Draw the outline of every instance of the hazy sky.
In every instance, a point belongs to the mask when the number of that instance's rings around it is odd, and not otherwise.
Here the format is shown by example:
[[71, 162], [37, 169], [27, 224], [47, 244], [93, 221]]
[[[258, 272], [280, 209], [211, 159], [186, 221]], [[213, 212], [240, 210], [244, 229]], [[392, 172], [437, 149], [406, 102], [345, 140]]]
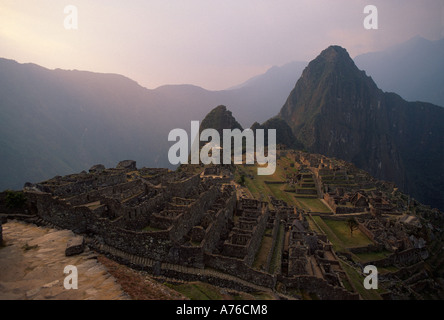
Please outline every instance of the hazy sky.
[[[164, 84], [195, 84], [211, 90], [222, 89], [238, 84], [274, 65], [280, 65], [297, 60], [310, 61], [332, 43], [344, 46], [352, 57], [370, 51], [381, 50], [417, 35], [433, 40], [444, 38], [444, 0], [347, 0], [148, 0], [64, 0], [0, 0], [0, 57], [12, 59], [22, 63], [33, 62], [48, 68], [74, 69], [123, 74], [149, 88], [154, 88]], [[367, 30], [362, 26], [366, 15], [362, 12], [368, 3], [378, 7], [379, 30]], [[68, 5], [74, 5], [78, 8], [79, 30], [65, 30], [64, 25], [65, 15], [64, 8]]]

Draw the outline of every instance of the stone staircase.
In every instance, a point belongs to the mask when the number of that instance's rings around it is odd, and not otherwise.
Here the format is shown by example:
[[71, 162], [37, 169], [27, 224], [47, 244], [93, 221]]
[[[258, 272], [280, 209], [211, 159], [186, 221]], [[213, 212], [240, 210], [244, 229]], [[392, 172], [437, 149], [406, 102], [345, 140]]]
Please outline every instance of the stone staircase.
[[265, 292], [270, 294], [278, 299], [289, 300], [294, 300], [295, 298], [275, 291], [269, 288], [253, 284], [234, 276], [211, 269], [202, 269], [167, 263], [163, 263], [144, 257], [136, 256], [99, 242], [96, 239], [88, 244], [93, 249], [104, 254], [112, 256], [113, 259], [128, 265], [135, 269], [141, 270], [153, 273], [152, 278], [162, 281], [170, 281], [178, 283], [184, 283], [192, 281], [200, 281], [240, 291], [251, 292]]

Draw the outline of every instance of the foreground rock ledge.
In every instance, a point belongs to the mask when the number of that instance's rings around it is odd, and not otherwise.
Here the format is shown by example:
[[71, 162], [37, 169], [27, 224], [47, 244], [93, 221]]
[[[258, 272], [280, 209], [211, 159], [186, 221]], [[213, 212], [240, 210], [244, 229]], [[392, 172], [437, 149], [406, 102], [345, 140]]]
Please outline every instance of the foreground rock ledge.
[[[93, 257], [97, 256], [85, 245], [83, 253], [67, 257], [65, 253], [68, 240], [78, 237], [71, 231], [38, 227], [34, 225], [13, 221], [9, 221], [3, 225], [3, 234], [4, 246], [0, 248], [0, 300], [122, 300], [130, 299], [106, 268]], [[64, 268], [69, 265], [78, 267], [78, 290], [67, 290], [64, 286], [64, 279], [68, 275], [64, 273]]]
[[67, 256], [67, 257], [76, 255], [80, 254], [84, 252], [85, 244], [84, 237], [80, 236], [68, 240], [67, 246], [65, 252], [65, 256]]

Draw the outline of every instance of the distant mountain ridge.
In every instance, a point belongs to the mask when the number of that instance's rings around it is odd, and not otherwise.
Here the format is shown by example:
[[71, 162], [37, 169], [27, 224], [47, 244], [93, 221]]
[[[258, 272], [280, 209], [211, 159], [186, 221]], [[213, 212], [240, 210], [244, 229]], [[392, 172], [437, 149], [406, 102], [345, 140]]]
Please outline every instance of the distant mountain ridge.
[[[155, 101], [156, 97], [152, 93], [131, 80], [120, 75], [98, 74], [88, 72], [56, 70], [52, 71], [35, 65], [22, 65], [9, 60], [0, 60], [0, 108], [2, 115], [0, 119], [0, 139], [1, 153], [0, 188], [19, 188], [27, 181], [39, 181], [44, 178], [74, 172], [97, 163], [103, 163], [108, 166], [114, 166], [119, 159], [136, 157], [139, 161], [154, 164], [159, 160], [142, 151], [149, 149], [154, 153], [162, 152], [155, 140], [160, 138], [155, 133], [162, 130], [152, 116], [158, 116], [158, 109], [147, 107], [146, 100]], [[151, 127], [151, 135], [145, 128]]]
[[366, 71], [373, 79], [382, 90], [396, 93], [406, 100], [411, 101], [420, 101], [429, 102], [444, 107], [444, 65], [443, 61], [444, 53], [444, 39], [433, 41], [428, 40], [419, 36], [417, 36], [403, 43], [395, 45], [388, 49], [378, 52], [372, 52], [360, 55], [354, 58], [356, 65], [361, 69]]
[[291, 127], [297, 139], [302, 142], [309, 152], [319, 153], [349, 161], [378, 178], [394, 182], [405, 192], [413, 196], [421, 202], [444, 209], [444, 108], [427, 103], [415, 102], [407, 102], [394, 93], [384, 93], [365, 72], [358, 69], [344, 48], [337, 46], [330, 46], [308, 65], [278, 115]]
[[264, 88], [269, 87], [275, 87], [280, 88], [289, 92], [293, 88], [295, 83], [302, 73], [303, 69], [307, 66], [308, 63], [304, 61], [294, 61], [285, 64], [281, 66], [274, 66], [269, 69], [263, 74], [257, 75], [243, 83], [232, 87], [226, 90], [231, 90], [243, 88], [247, 87], [260, 86]]
[[[265, 85], [250, 85], [233, 90], [211, 91], [192, 85], [166, 85], [153, 90], [142, 87], [136, 82], [121, 75], [96, 73], [84, 71], [50, 70], [32, 63], [22, 64], [12, 60], [0, 58], [0, 148], [0, 190], [7, 188], [20, 189], [26, 181], [35, 182], [45, 180], [57, 175], [73, 173], [98, 163], [111, 167], [124, 158], [136, 159], [140, 166], [171, 167], [167, 157], [169, 146], [167, 142], [168, 133], [175, 128], [189, 128], [191, 120], [200, 120], [216, 105], [228, 105], [242, 124], [247, 127], [255, 121], [265, 121], [275, 114], [289, 92], [282, 93], [266, 81]], [[297, 74], [293, 80], [291, 86], [297, 81]], [[275, 73], [274, 78], [280, 79]]]

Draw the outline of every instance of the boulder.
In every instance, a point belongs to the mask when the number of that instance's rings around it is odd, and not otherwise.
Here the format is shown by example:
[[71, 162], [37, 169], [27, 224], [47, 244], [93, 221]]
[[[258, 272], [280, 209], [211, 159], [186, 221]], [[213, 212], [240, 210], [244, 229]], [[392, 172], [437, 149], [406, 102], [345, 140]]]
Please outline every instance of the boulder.
[[105, 166], [101, 164], [98, 164], [93, 166], [89, 169], [90, 174], [91, 173], [100, 173], [104, 171], [105, 170]]
[[68, 256], [72, 256], [77, 255], [83, 253], [85, 245], [85, 242], [83, 237], [82, 236], [78, 236], [73, 238], [68, 241], [67, 246], [65, 251], [65, 255]]
[[125, 160], [120, 162], [119, 162], [116, 168], [119, 169], [136, 170], [137, 170], [136, 163], [136, 161], [132, 160]]

